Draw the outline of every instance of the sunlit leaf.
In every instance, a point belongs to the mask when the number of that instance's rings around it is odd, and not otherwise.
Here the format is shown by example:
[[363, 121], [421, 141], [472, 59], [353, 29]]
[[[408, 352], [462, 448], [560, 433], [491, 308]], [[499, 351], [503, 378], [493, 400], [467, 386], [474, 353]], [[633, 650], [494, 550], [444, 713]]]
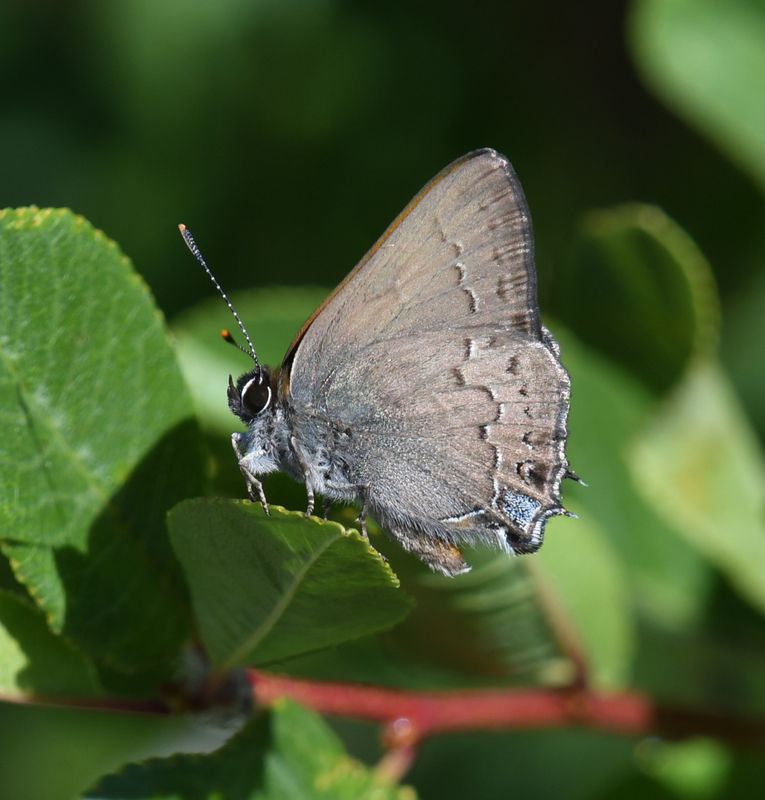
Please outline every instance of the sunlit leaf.
[[158, 313], [146, 288], [115, 245], [83, 219], [65, 211], [25, 209], [0, 212], [0, 415], [4, 421], [0, 451], [0, 537], [15, 574], [44, 610], [53, 629], [64, 633], [87, 652], [132, 669], [170, 661], [189, 629], [187, 599], [164, 529], [164, 512], [183, 497], [199, 491], [201, 480], [200, 449], [190, 401]]

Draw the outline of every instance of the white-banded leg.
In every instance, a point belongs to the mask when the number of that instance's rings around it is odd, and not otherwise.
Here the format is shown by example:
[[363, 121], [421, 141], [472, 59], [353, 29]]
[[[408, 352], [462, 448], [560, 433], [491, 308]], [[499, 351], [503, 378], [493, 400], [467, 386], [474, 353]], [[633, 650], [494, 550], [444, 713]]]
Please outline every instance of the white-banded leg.
[[327, 520], [333, 506], [332, 500], [327, 497], [323, 497], [322, 503], [323, 517], [324, 520]]
[[244, 463], [244, 458], [238, 446], [238, 433], [232, 434], [232, 446], [236, 455], [240, 471], [244, 477], [248, 494], [250, 498], [253, 502], [260, 502], [266, 515], [270, 515], [270, 512], [261, 481], [253, 474], [249, 470]]
[[298, 444], [294, 436], [290, 438], [290, 444], [303, 473], [304, 481], [306, 486], [307, 498], [307, 506], [305, 516], [310, 517], [313, 513], [315, 505], [315, 493], [310, 478], [310, 474], [308, 465]]
[[313, 489], [310, 484], [306, 483], [307, 499], [307, 505], [305, 513], [305, 516], [308, 517], [312, 516], [314, 511], [315, 505], [315, 494]]

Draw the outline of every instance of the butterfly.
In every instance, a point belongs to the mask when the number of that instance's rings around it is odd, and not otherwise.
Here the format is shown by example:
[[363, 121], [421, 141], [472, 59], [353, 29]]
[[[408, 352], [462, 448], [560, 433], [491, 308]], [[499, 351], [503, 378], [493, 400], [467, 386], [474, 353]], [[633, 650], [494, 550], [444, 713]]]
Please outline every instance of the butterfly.
[[540, 321], [531, 219], [522, 189], [509, 160], [491, 148], [469, 153], [443, 169], [412, 200], [360, 262], [300, 329], [277, 370], [261, 364], [242, 320], [205, 263], [188, 229], [180, 226], [186, 242], [228, 304], [243, 334], [254, 366], [228, 385], [228, 405], [248, 429], [232, 434], [232, 444], [250, 496], [268, 508], [260, 477], [278, 469], [305, 483], [311, 515], [317, 493], [331, 502], [359, 502], [361, 530], [366, 534], [366, 514], [372, 514], [391, 537], [435, 571], [451, 577], [469, 569], [459, 548], [480, 543], [513, 554], [532, 553], [541, 546], [547, 519], [566, 512], [561, 503], [561, 480], [578, 477], [569, 469], [566, 453], [570, 377], [561, 363], [559, 345]]

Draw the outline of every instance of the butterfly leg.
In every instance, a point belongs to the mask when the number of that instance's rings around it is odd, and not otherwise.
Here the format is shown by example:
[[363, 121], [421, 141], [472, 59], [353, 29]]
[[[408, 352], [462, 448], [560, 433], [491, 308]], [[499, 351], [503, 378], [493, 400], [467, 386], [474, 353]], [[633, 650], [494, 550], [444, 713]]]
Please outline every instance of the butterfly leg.
[[327, 520], [333, 506], [332, 500], [330, 498], [324, 497], [322, 503], [323, 516], [324, 520]]
[[270, 515], [269, 507], [265, 495], [262, 484], [250, 471], [245, 465], [243, 456], [239, 448], [239, 435], [235, 433], [232, 436], [232, 445], [235, 452], [240, 470], [245, 480], [247, 491], [250, 498], [253, 502], [260, 502], [266, 515]]
[[256, 478], [244, 467], [240, 465], [240, 470], [245, 478], [247, 490], [251, 500], [254, 502], [260, 502], [266, 515], [270, 516], [270, 511], [263, 488], [262, 482]]
[[315, 494], [313, 484], [310, 475], [310, 468], [294, 436], [289, 439], [293, 452], [302, 470], [307, 494], [307, 507], [305, 513], [306, 518], [312, 516], [315, 506]]
[[368, 532], [366, 522], [368, 511], [368, 500], [369, 484], [356, 487], [361, 496], [362, 504], [357, 520], [360, 526], [362, 536], [368, 540]]
[[360, 526], [360, 530], [361, 534], [364, 538], [368, 540], [368, 532], [366, 523], [367, 511], [365, 505], [361, 510], [356, 520]]
[[306, 484], [307, 496], [307, 505], [305, 513], [305, 516], [308, 517], [312, 516], [314, 511], [315, 505], [315, 495], [312, 487], [308, 484]]

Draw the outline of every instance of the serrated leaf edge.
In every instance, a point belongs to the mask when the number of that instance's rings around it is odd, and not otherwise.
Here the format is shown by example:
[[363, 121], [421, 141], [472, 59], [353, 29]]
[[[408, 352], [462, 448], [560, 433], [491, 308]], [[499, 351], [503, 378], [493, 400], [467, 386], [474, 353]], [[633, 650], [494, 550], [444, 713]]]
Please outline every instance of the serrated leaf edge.
[[[279, 505], [270, 505], [272, 519], [274, 512], [289, 517], [296, 518], [319, 527], [335, 528], [335, 535], [327, 539], [322, 545], [293, 577], [288, 588], [266, 618], [240, 646], [219, 665], [219, 670], [229, 670], [237, 667], [247, 654], [265, 639], [288, 607], [303, 578], [329, 548], [342, 538], [347, 538], [365, 545], [369, 555], [374, 557], [394, 588], [401, 588], [400, 580], [387, 561], [359, 531], [353, 528], [346, 528], [340, 523], [334, 520], [325, 520], [314, 516], [306, 517], [304, 512], [287, 509]], [[257, 503], [243, 499], [211, 498], [189, 498], [176, 505], [167, 513], [168, 521], [182, 505], [202, 501], [210, 505], [234, 505], [242, 508], [262, 521], [269, 519]]]
[[[119, 260], [126, 268], [126, 278], [140, 289], [148, 299], [155, 318], [159, 324], [160, 332], [172, 353], [180, 380], [186, 391], [190, 415], [183, 420], [193, 418], [194, 403], [177, 360], [173, 341], [164, 315], [156, 304], [149, 286], [117, 243], [83, 216], [66, 207], [55, 208], [49, 207], [42, 208], [33, 206], [7, 207], [0, 209], [0, 222], [6, 222], [11, 229], [20, 230], [38, 228], [49, 219], [70, 221], [77, 231], [92, 234], [93, 238], [116, 254]], [[4, 546], [5, 542], [53, 550], [54, 546], [46, 543], [30, 542], [0, 536], [0, 550], [8, 560], [16, 580], [25, 587], [30, 597], [42, 612], [51, 631], [77, 650], [73, 641], [64, 635], [58, 624], [53, 611], [46, 607], [43, 595], [21, 576], [19, 560], [11, 557]], [[112, 495], [105, 494], [103, 487], [89, 480], [88, 484], [105, 502], [104, 509], [115, 511], [110, 500]], [[102, 661], [125, 672], [125, 665], [120, 662], [114, 662], [107, 656]], [[125, 535], [130, 535], [130, 531], [121, 522], [119, 514], [115, 514], [117, 526]], [[186, 605], [170, 591], [170, 598], [182, 605]], [[122, 486], [129, 472], [120, 478]], [[143, 453], [150, 452], [150, 446]], [[147, 553], [144, 547], [140, 552]]]

